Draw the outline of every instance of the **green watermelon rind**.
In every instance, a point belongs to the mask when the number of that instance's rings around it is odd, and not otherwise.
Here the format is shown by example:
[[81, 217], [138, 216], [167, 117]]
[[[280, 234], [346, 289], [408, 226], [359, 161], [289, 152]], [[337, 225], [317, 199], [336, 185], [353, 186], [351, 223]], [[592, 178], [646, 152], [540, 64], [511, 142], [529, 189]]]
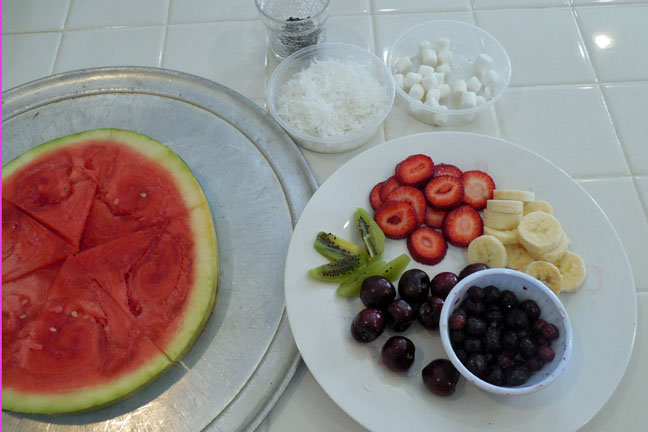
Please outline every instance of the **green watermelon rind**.
[[206, 324], [215, 306], [218, 284], [218, 245], [210, 209], [203, 191], [187, 164], [180, 157], [164, 144], [145, 135], [133, 131], [106, 128], [86, 131], [55, 139], [39, 145], [20, 155], [3, 166], [2, 179], [7, 178], [22, 167], [48, 152], [91, 141], [116, 141], [160, 164], [172, 175], [188, 210], [195, 248], [194, 284], [186, 308], [186, 318], [159, 355], [136, 370], [110, 383], [63, 394], [30, 394], [7, 388], [2, 389], [2, 408], [8, 410], [27, 413], [66, 413], [91, 410], [115, 403], [138, 391], [184, 356], [190, 349]]

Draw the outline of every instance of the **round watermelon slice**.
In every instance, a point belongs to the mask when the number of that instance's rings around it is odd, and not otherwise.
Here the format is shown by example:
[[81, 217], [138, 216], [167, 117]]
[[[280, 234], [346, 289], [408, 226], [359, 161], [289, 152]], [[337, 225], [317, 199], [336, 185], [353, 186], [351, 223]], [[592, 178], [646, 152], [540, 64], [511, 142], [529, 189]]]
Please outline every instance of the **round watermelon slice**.
[[113, 129], [99, 129], [60, 138], [36, 147], [3, 166], [2, 379], [2, 409], [27, 413], [62, 413], [94, 409], [123, 399], [148, 383], [180, 359], [190, 348], [209, 318], [216, 300], [218, 271], [217, 242], [211, 214], [202, 189], [186, 164], [164, 144], [138, 133]]

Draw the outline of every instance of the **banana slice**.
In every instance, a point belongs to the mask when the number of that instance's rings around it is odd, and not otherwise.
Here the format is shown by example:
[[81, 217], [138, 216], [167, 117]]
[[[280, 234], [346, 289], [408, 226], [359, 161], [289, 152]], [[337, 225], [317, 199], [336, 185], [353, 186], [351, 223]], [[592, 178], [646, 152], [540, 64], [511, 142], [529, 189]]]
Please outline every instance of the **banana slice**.
[[495, 212], [485, 208], [483, 215], [483, 219], [484, 225], [493, 228], [505, 230], [512, 229], [516, 228], [522, 217], [521, 213], [516, 214], [510, 213], [505, 213]]
[[511, 190], [497, 190], [497, 189], [493, 191], [493, 199], [502, 200], [515, 200], [527, 202], [535, 201], [535, 193], [531, 191]]
[[506, 266], [507, 262], [507, 253], [503, 244], [496, 237], [489, 235], [481, 235], [470, 242], [467, 251], [468, 262], [471, 264], [476, 263], [481, 263], [485, 264], [490, 268], [502, 268]]
[[551, 215], [540, 211], [536, 211], [523, 216], [517, 227], [519, 242], [531, 253], [538, 256], [557, 247], [561, 239], [562, 229], [558, 220]]
[[523, 212], [524, 203], [522, 201], [512, 200], [488, 200], [486, 208], [490, 210], [490, 211], [504, 213], [522, 214]]
[[523, 271], [526, 266], [535, 260], [519, 242], [514, 244], [504, 245], [507, 252], [507, 267], [516, 270]]
[[531, 201], [533, 202], [528, 202], [524, 204], [523, 213], [525, 215], [532, 212], [537, 211], [541, 211], [553, 215], [553, 209], [549, 203], [545, 201]]
[[566, 251], [555, 264], [563, 276], [561, 291], [572, 292], [577, 291], [585, 280], [586, 274], [585, 266], [584, 262], [580, 256], [570, 251]]
[[518, 243], [517, 232], [516, 228], [508, 230], [504, 230], [493, 228], [488, 226], [484, 226], [483, 230], [484, 234], [491, 235], [495, 237], [502, 242], [503, 245], [507, 245], [511, 244]]
[[560, 241], [556, 247], [546, 252], [540, 254], [536, 254], [531, 251], [528, 252], [532, 256], [537, 260], [542, 261], [547, 261], [553, 263], [559, 260], [566, 251], [569, 243], [569, 239], [563, 231], [561, 235]]
[[525, 267], [524, 272], [544, 283], [548, 287], [556, 294], [560, 293], [562, 285], [563, 277], [558, 268], [551, 263], [544, 261], [533, 261]]

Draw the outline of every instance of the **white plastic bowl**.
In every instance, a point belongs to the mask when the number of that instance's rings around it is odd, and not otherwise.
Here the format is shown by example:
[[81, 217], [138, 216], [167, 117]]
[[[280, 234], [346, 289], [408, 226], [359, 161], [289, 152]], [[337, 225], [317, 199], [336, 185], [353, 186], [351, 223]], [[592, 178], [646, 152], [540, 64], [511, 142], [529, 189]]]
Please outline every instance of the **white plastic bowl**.
[[[440, 332], [442, 343], [448, 357], [460, 374], [473, 384], [488, 392], [504, 396], [512, 396], [528, 394], [541, 390], [551, 384], [565, 369], [570, 358], [572, 350], [572, 327], [566, 311], [559, 299], [546, 285], [534, 278], [524, 273], [514, 270], [497, 268], [485, 270], [474, 273], [459, 281], [446, 298], [440, 317]], [[551, 346], [555, 353], [555, 357], [553, 361], [545, 365], [541, 370], [534, 373], [525, 384], [515, 387], [495, 386], [479, 378], [470, 372], [461, 362], [456, 355], [450, 341], [448, 323], [449, 317], [467, 295], [467, 290], [474, 285], [485, 287], [491, 285], [495, 286], [502, 290], [509, 290], [516, 294], [520, 301], [531, 299], [537, 303], [541, 310], [540, 318], [555, 325], [559, 331], [559, 338], [553, 341]]]
[[[394, 99], [394, 85], [392, 77], [384, 62], [371, 52], [354, 45], [339, 43], [323, 43], [302, 49], [286, 58], [274, 71], [269, 81], [267, 91], [268, 108], [272, 116], [291, 136], [299, 145], [310, 150], [323, 153], [335, 153], [347, 151], [359, 147], [375, 135], [391, 109]], [[308, 134], [293, 127], [283, 118], [278, 114], [277, 106], [282, 88], [295, 74], [309, 67], [314, 60], [325, 60], [327, 59], [350, 60], [363, 66], [373, 74], [384, 90], [387, 102], [380, 112], [376, 113], [375, 121], [354, 133], [344, 136], [331, 138], [319, 137]]]
[[509, 57], [502, 45], [491, 35], [478, 27], [460, 21], [444, 20], [435, 20], [416, 25], [397, 38], [388, 51], [387, 64], [393, 75], [397, 74], [395, 64], [403, 57], [411, 58], [415, 70], [421, 64], [418, 57], [420, 41], [429, 40], [434, 48], [438, 40], [445, 37], [450, 40], [450, 50], [453, 54], [453, 70], [448, 83], [451, 88], [454, 81], [460, 78], [467, 82], [474, 74], [473, 62], [481, 54], [486, 54], [493, 59], [491, 67], [498, 73], [499, 79], [489, 93], [479, 93], [486, 98], [485, 103], [472, 108], [458, 109], [459, 103], [453, 100], [448, 101], [448, 111], [432, 107], [412, 98], [400, 86], [396, 86], [396, 103], [413, 117], [425, 123], [440, 126], [457, 126], [471, 122], [481, 113], [485, 111], [502, 96], [509, 84], [511, 75], [511, 66]]

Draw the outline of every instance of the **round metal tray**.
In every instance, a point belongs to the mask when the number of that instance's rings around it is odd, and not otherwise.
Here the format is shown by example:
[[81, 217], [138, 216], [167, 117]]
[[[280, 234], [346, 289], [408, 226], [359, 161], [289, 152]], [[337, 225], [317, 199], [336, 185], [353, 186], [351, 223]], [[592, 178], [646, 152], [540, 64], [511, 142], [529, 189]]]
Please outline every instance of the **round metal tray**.
[[283, 286], [284, 261], [294, 224], [317, 185], [308, 165], [293, 141], [263, 110], [230, 89], [202, 78], [173, 71], [150, 68], [119, 67], [82, 70], [49, 77], [9, 90], [3, 94], [3, 161], [7, 162], [33, 146], [58, 137], [94, 128], [120, 128], [139, 132], [165, 143], [186, 161], [205, 191], [214, 219], [219, 246], [220, 268], [219, 294], [214, 312], [203, 332], [189, 353], [169, 371], [137, 394], [119, 403], [98, 411], [71, 415], [24, 415], [2, 411], [4, 430], [91, 431], [99, 430], [178, 431], [212, 430], [217, 431], [254, 430], [265, 417], [287, 385], [299, 363], [299, 355], [286, 319]]

